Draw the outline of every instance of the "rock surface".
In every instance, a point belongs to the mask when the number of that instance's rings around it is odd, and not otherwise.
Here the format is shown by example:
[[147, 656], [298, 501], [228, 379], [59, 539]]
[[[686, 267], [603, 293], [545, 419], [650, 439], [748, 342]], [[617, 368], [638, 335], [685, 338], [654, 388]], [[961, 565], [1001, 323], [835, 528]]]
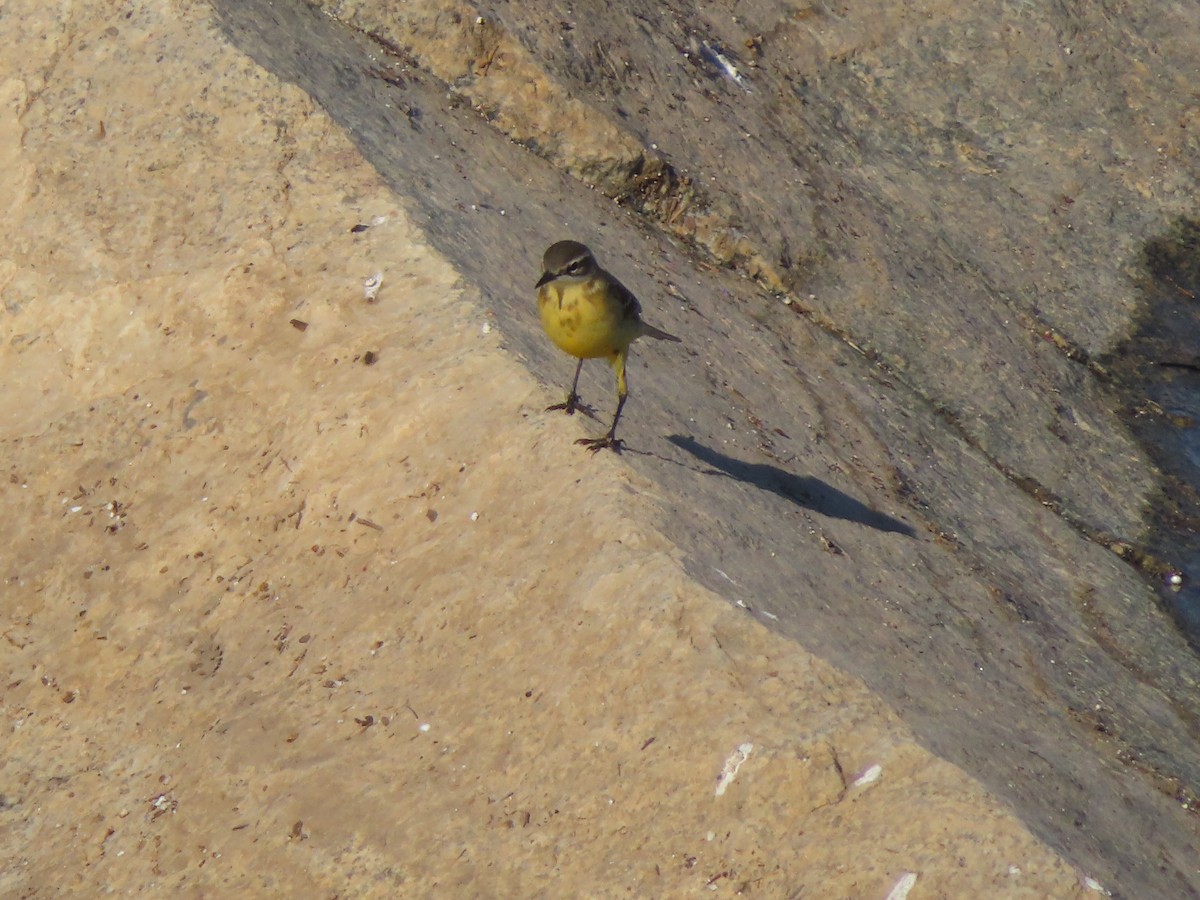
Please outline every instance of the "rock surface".
[[[351, 29], [296, 3], [77, 5], [65, 16], [22, 2], [0, 17], [7, 44], [30, 48], [0, 64], [4, 331], [6, 746], [1, 816], [5, 893], [49, 896], [73, 889], [397, 896], [447, 891], [497, 896], [745, 894], [883, 897], [916, 879], [912, 896], [1185, 896], [1197, 891], [1195, 661], [1137, 574], [1087, 534], [1138, 538], [1156, 474], [1116, 419], [1103, 381], [1083, 363], [1129, 327], [1128, 248], [1195, 190], [1196, 117], [1188, 118], [1183, 4], [1115, 24], [1098, 8], [1067, 25], [1015, 3], [984, 29], [947, 5], [868, 21], [774, 4], [739, 4], [739, 21], [674, 5], [478, 9], [451, 3], [329, 6]], [[687, 347], [635, 347], [624, 457], [581, 455], [574, 422], [542, 411], [571, 372], [538, 333], [530, 289], [544, 245], [567, 235], [585, 240]], [[1099, 82], [1096, 55], [1076, 50], [1091, 28], [1122, 49]], [[595, 365], [582, 387], [602, 418], [611, 410], [611, 377]], [[1102, 129], [1079, 117], [1117, 87]]]

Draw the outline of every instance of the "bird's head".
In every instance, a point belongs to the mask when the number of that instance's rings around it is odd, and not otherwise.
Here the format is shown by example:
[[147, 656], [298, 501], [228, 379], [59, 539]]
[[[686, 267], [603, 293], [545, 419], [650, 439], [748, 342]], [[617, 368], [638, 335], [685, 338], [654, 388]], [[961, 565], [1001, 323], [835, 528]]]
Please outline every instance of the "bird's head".
[[552, 281], [562, 279], [576, 281], [582, 281], [591, 277], [597, 268], [595, 260], [590, 250], [584, 245], [578, 242], [569, 240], [555, 243], [546, 250], [543, 259], [543, 273], [536, 286], [540, 287]]

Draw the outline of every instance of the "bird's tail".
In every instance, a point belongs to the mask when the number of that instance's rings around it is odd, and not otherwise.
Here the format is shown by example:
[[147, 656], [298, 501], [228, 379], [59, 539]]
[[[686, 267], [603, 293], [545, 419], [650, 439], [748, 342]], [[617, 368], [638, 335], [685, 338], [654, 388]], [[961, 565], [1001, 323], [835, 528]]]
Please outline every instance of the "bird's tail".
[[671, 334], [654, 327], [644, 322], [640, 322], [640, 335], [671, 342], [681, 342], [681, 339]]

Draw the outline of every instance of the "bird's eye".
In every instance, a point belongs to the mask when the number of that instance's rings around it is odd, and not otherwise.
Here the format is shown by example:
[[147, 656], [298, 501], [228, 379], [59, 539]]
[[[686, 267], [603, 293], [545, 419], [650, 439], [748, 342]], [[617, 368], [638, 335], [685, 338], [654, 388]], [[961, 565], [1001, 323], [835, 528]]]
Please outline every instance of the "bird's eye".
[[579, 260], [573, 263], [572, 263], [568, 270], [568, 274], [577, 275], [585, 271], [586, 265], [586, 260]]

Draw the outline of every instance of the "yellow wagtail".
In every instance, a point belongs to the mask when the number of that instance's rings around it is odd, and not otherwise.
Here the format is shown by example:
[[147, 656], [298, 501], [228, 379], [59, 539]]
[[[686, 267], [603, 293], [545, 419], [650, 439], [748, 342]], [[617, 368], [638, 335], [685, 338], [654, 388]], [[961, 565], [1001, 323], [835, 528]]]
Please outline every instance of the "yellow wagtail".
[[619, 453], [622, 444], [614, 435], [627, 395], [625, 365], [630, 344], [641, 335], [678, 343], [679, 338], [647, 324], [640, 319], [641, 307], [633, 293], [597, 264], [590, 250], [576, 241], [560, 241], [547, 248], [543, 258], [543, 273], [536, 285], [541, 322], [546, 333], [558, 347], [579, 360], [571, 390], [565, 402], [551, 406], [549, 410], [562, 409], [571, 415], [581, 406], [577, 390], [579, 377], [584, 359], [607, 358], [615, 371], [618, 401], [611, 427], [604, 437], [593, 439], [584, 438], [576, 441], [594, 452], [608, 446]]

